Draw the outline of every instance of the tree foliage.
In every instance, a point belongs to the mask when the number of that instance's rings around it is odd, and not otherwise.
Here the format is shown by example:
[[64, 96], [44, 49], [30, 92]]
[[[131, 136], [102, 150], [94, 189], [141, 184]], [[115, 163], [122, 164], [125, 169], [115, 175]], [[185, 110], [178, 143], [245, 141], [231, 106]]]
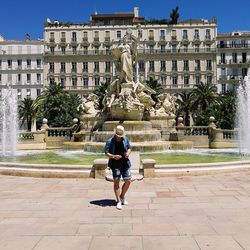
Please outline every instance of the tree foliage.
[[57, 84], [51, 84], [41, 95], [39, 99], [41, 107], [40, 119], [47, 118], [48, 120], [49, 126], [54, 127], [66, 127], [72, 125], [73, 118], [79, 118], [79, 113], [77, 110], [78, 105], [81, 103], [80, 97], [76, 94], [69, 93], [63, 89], [63, 87]]
[[173, 8], [171, 14], [170, 12], [170, 17], [171, 19], [170, 24], [177, 24], [179, 19], [179, 15], [180, 17], [179, 12], [179, 7], [177, 6], [174, 10]]

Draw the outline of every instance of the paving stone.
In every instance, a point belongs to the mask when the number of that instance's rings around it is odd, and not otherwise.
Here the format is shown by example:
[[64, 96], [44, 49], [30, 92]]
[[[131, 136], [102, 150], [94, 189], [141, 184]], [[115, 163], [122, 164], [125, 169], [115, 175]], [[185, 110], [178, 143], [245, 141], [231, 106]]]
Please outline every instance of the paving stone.
[[2, 239], [0, 237], [0, 249], [5, 250], [15, 250], [19, 249], [26, 250], [30, 250], [34, 249], [34, 248], [41, 238], [42, 237], [36, 236], [9, 236]]
[[196, 250], [200, 249], [197, 245], [197, 244], [193, 238], [188, 236], [143, 236], [143, 244], [144, 250], [169, 250], [178, 249], [185, 250]]
[[92, 237], [90, 236], [44, 236], [35, 247], [34, 250], [82, 250], [88, 250]]
[[226, 235], [216, 236], [210, 235], [212, 236], [202, 235], [197, 235], [199, 236], [194, 236], [195, 240], [196, 240], [198, 245], [199, 245], [200, 249], [213, 250], [236, 250], [242, 250], [243, 248], [236, 242], [232, 236]]

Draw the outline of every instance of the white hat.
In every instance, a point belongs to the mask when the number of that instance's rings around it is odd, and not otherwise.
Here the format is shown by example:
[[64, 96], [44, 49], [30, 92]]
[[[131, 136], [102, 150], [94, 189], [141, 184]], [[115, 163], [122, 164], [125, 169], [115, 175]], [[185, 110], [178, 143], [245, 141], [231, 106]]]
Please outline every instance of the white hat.
[[115, 128], [115, 135], [119, 137], [123, 137], [125, 134], [125, 130], [123, 126], [119, 125]]

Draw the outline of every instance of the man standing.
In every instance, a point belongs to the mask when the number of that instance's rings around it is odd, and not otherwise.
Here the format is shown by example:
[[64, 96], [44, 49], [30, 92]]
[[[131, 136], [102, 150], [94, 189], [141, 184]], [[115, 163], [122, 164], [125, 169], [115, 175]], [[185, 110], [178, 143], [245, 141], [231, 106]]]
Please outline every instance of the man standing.
[[[122, 209], [122, 205], [126, 205], [129, 203], [125, 199], [125, 195], [130, 185], [131, 181], [131, 175], [130, 171], [131, 163], [129, 159], [129, 156], [131, 152], [131, 146], [128, 139], [125, 135], [124, 127], [120, 125], [115, 128], [115, 135], [109, 139], [106, 143], [105, 148], [105, 153], [109, 160], [108, 165], [112, 171], [114, 183], [114, 190], [117, 201], [117, 209]], [[124, 182], [121, 192], [119, 184], [122, 175]]]

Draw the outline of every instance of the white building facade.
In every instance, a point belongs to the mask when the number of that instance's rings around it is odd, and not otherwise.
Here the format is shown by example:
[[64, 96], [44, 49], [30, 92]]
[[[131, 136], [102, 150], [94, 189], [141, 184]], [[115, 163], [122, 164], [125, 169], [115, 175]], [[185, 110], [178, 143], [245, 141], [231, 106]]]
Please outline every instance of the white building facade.
[[21, 100], [27, 97], [34, 99], [40, 94], [43, 88], [43, 66], [44, 42], [36, 40], [4, 40], [3, 37], [0, 41], [0, 95], [3, 88], [7, 88], [9, 86], [16, 90], [18, 100]]
[[139, 26], [141, 30], [140, 43], [138, 50], [138, 57], [134, 72], [135, 78], [138, 73], [141, 81], [148, 80], [150, 76], [158, 80], [165, 88], [169, 92], [178, 92], [184, 89], [191, 89], [202, 82], [210, 84], [216, 84], [217, 77], [216, 73], [216, 45], [217, 25], [215, 20], [191, 20], [180, 22], [176, 25], [172, 25], [162, 22], [151, 21], [151, 22], [146, 21], [144, 17], [139, 17], [138, 8], [135, 8], [133, 13], [98, 15], [92, 15], [92, 21], [87, 24], [73, 24], [56, 22], [45, 25], [44, 32], [45, 45], [44, 66], [44, 77], [45, 85], [55, 82], [60, 83], [68, 90], [84, 93], [91, 91], [102, 82], [109, 82], [113, 80], [117, 73], [115, 68], [114, 59], [111, 53], [112, 48], [115, 48], [128, 29], [131, 29], [133, 35], [137, 37]]
[[246, 75], [250, 67], [250, 32], [233, 32], [230, 34], [219, 34], [217, 37], [217, 61], [218, 91], [223, 93], [228, 90], [236, 88]]

